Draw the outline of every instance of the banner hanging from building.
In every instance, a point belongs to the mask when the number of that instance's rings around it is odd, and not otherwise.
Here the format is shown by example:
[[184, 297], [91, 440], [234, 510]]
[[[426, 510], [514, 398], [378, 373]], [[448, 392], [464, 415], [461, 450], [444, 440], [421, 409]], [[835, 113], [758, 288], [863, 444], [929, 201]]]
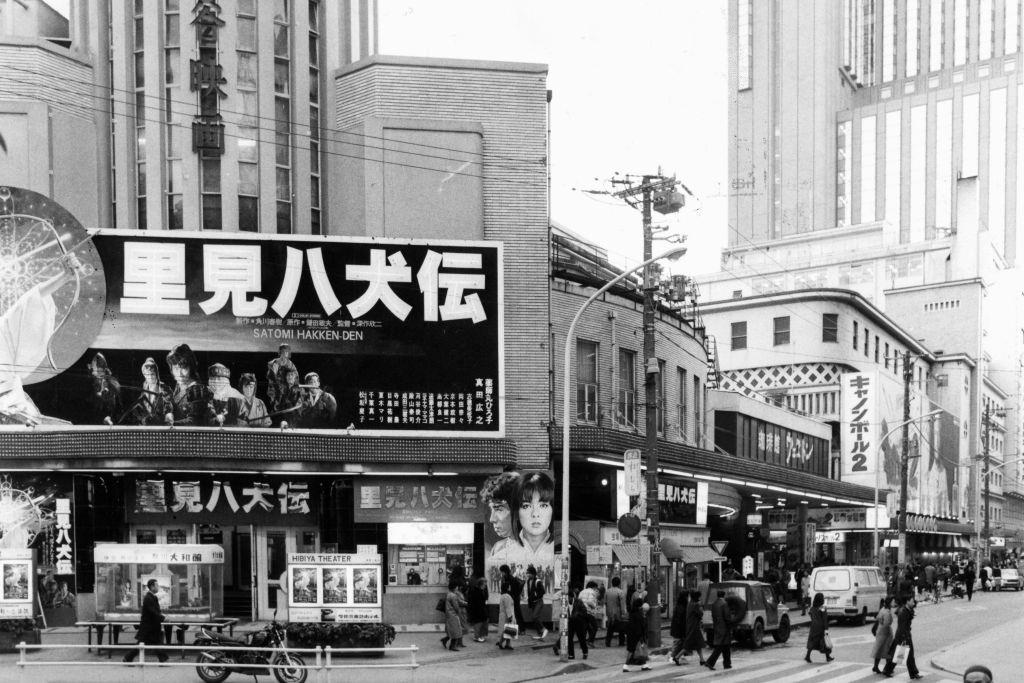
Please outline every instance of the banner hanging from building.
[[867, 373], [847, 373], [842, 375], [842, 438], [843, 452], [842, 463], [844, 480], [863, 485], [873, 486], [876, 469], [878, 465], [878, 405], [878, 373]]
[[[48, 215], [0, 221], [0, 239], [15, 243], [27, 235], [40, 244], [48, 269], [28, 291], [12, 279], [6, 309], [13, 315], [24, 309], [40, 312], [39, 329], [8, 336], [16, 341], [5, 368], [22, 368], [8, 379], [27, 385], [27, 398], [0, 421], [18, 424], [51, 423], [121, 427], [167, 427], [352, 429], [364, 435], [503, 436], [502, 248], [499, 243], [348, 238], [135, 231], [63, 232], [49, 229], [59, 206]], [[38, 257], [31, 251], [18, 255], [30, 270]]]

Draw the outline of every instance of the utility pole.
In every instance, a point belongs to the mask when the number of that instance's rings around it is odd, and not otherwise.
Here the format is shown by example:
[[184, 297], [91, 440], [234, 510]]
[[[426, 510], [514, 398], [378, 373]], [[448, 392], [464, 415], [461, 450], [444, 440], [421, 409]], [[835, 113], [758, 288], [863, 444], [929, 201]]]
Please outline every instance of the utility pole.
[[991, 407], [986, 402], [983, 418], [983, 453], [984, 467], [983, 471], [984, 485], [984, 525], [983, 529], [984, 545], [984, 551], [983, 560], [987, 560], [990, 555], [990, 540], [991, 536], [990, 521], [990, 435]]
[[[660, 370], [655, 347], [655, 319], [656, 309], [655, 294], [660, 287], [652, 264], [648, 264], [643, 270], [643, 339], [645, 382], [646, 418], [645, 422], [646, 480], [648, 531], [651, 552], [647, 588], [647, 601], [651, 607], [648, 618], [647, 642], [653, 648], [661, 645], [660, 538], [658, 488], [658, 375]], [[672, 193], [677, 183], [674, 178], [666, 178], [659, 175], [643, 175], [641, 185], [634, 185], [627, 175], [626, 180], [612, 180], [612, 184], [627, 184], [627, 188], [614, 194], [635, 207], [635, 198], [640, 197], [643, 232], [643, 259], [648, 262], [652, 257], [653, 230], [652, 225], [652, 210], [655, 192], [663, 197]], [[678, 209], [682, 204], [672, 209], [674, 200], [670, 199], [664, 214]]]
[[898, 535], [899, 539], [898, 556], [898, 562], [899, 566], [905, 566], [907, 559], [906, 547], [907, 543], [907, 530], [906, 525], [907, 517], [908, 495], [909, 460], [909, 424], [911, 420], [910, 409], [910, 389], [913, 376], [913, 368], [911, 364], [911, 355], [908, 349], [903, 355], [903, 369], [904, 391], [901, 462], [900, 505], [898, 523]]

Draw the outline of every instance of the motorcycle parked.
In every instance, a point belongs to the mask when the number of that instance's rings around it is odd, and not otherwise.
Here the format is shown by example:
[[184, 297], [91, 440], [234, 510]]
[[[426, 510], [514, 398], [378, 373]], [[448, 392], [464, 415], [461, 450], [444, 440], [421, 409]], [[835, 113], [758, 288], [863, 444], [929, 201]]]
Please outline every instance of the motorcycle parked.
[[[264, 629], [247, 634], [242, 641], [218, 633], [214, 633], [203, 627], [195, 639], [195, 644], [209, 648], [198, 655], [196, 671], [200, 678], [207, 683], [221, 683], [232, 673], [250, 676], [271, 674], [270, 668], [248, 667], [237, 667], [236, 664], [263, 665], [274, 664], [285, 668], [273, 668], [273, 674], [279, 683], [305, 683], [308, 673], [303, 658], [285, 649], [285, 627], [275, 620]], [[275, 648], [271, 651], [251, 650], [246, 648]]]

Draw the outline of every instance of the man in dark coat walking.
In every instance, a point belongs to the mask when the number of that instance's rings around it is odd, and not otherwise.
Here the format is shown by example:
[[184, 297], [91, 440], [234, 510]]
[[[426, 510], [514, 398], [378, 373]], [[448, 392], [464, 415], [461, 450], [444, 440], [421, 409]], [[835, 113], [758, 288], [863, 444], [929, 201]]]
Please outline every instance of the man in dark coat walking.
[[976, 577], [973, 562], [969, 562], [963, 573], [963, 578], [969, 603], [972, 599]]
[[[162, 645], [163, 631], [162, 623], [164, 619], [157, 596], [159, 585], [157, 579], [150, 579], [147, 583], [148, 591], [143, 598], [140, 623], [137, 629], [136, 640], [147, 645]], [[133, 649], [126, 654], [123, 661], [133, 662], [138, 653], [138, 649]], [[160, 649], [154, 651], [160, 662], [166, 662], [169, 656]]]
[[711, 607], [713, 626], [713, 649], [711, 654], [704, 665], [713, 670], [720, 653], [722, 657], [724, 669], [731, 669], [731, 655], [732, 627], [729, 608], [725, 600], [726, 592], [720, 589], [717, 593], [717, 599]]

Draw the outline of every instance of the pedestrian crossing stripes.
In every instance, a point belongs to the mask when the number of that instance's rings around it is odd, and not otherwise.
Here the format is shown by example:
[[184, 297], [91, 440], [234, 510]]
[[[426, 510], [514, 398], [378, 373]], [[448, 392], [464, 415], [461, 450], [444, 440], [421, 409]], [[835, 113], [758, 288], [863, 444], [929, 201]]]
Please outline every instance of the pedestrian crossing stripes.
[[[886, 680], [899, 681], [909, 681], [909, 676], [905, 668], [899, 668], [891, 679], [886, 679], [871, 671], [871, 663], [837, 661], [810, 665], [801, 660], [797, 661], [763, 660], [754, 658], [734, 660], [732, 670], [723, 670], [720, 662], [714, 671], [708, 670], [692, 661], [680, 668], [654, 661], [650, 671], [636, 671], [632, 675], [623, 673], [622, 676], [639, 681], [689, 681], [708, 680], [717, 683], [866, 683]], [[922, 670], [922, 683], [959, 683], [961, 679], [946, 673]]]

